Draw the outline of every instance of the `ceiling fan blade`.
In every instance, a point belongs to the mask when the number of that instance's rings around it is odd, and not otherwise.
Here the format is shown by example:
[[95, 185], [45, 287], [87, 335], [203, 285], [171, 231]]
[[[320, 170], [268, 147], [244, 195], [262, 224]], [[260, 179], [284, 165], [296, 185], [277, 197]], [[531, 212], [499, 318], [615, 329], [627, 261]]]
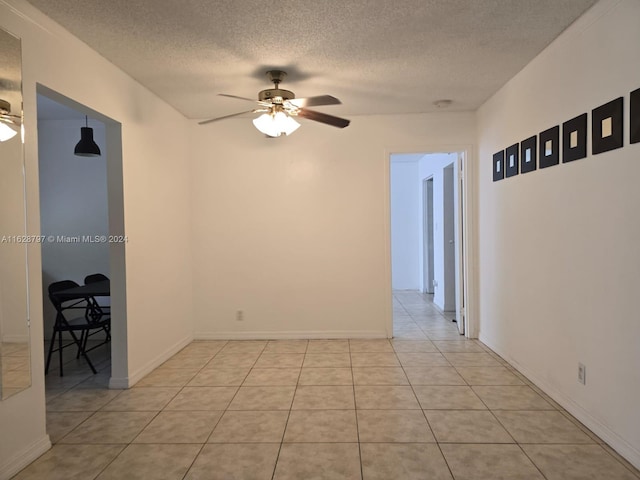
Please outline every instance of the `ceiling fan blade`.
[[242, 115], [249, 113], [256, 113], [256, 110], [248, 110], [250, 111], [241, 112], [224, 116], [210, 119], [199, 122], [197, 124], [202, 125], [229, 118]]
[[332, 96], [328, 95], [317, 96], [304, 98], [297, 98], [289, 100], [290, 103], [299, 108], [303, 108], [312, 106], [316, 106], [331, 105], [341, 104], [340, 100]]
[[255, 101], [257, 100], [244, 97], [228, 94], [224, 94], [220, 93], [222, 94], [218, 94], [218, 96], [222, 96], [231, 98], [243, 100], [253, 102], [257, 102]]
[[316, 121], [340, 128], [345, 128], [350, 124], [350, 120], [345, 119], [312, 110], [301, 109], [297, 112], [297, 116], [309, 119], [310, 120]]

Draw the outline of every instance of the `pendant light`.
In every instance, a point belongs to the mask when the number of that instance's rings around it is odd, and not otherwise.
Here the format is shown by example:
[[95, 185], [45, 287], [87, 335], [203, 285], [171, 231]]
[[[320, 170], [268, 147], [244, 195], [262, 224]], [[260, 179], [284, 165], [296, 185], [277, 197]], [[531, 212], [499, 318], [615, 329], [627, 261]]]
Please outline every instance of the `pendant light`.
[[86, 127], [81, 127], [81, 138], [75, 147], [74, 152], [75, 156], [94, 157], [102, 155], [100, 149], [93, 139], [93, 129], [88, 126], [88, 118], [89, 117], [85, 116]]

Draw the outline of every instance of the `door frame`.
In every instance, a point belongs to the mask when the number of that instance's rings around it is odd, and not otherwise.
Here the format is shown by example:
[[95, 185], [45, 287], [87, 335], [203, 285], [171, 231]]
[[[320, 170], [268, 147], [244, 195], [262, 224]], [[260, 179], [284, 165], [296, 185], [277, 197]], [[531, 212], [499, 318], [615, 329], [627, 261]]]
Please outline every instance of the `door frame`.
[[458, 203], [460, 235], [458, 250], [461, 256], [461, 261], [457, 263], [461, 274], [459, 282], [460, 286], [460, 305], [462, 316], [458, 318], [459, 328], [467, 338], [477, 338], [479, 330], [476, 295], [477, 289], [476, 272], [473, 266], [477, 263], [475, 259], [476, 251], [474, 229], [476, 213], [472, 201], [474, 197], [474, 173], [473, 162], [474, 146], [470, 144], [458, 145], [435, 145], [392, 148], [384, 149], [384, 218], [385, 250], [384, 254], [385, 262], [385, 273], [387, 312], [387, 319], [385, 328], [388, 339], [393, 337], [393, 311], [391, 273], [391, 210], [390, 181], [391, 159], [392, 155], [421, 153], [426, 155], [440, 153], [458, 153], [458, 181], [459, 191], [457, 197]]
[[[107, 186], [109, 229], [109, 236], [116, 237], [125, 237], [124, 218], [122, 140], [122, 132], [121, 123], [93, 109], [41, 84], [36, 83], [36, 93], [98, 120], [105, 125], [106, 147]], [[108, 387], [114, 389], [129, 388], [128, 343], [128, 327], [126, 293], [126, 271], [125, 242], [109, 242], [109, 272], [111, 288], [110, 302], [113, 321], [111, 327], [111, 375]], [[38, 211], [38, 225], [40, 220]]]

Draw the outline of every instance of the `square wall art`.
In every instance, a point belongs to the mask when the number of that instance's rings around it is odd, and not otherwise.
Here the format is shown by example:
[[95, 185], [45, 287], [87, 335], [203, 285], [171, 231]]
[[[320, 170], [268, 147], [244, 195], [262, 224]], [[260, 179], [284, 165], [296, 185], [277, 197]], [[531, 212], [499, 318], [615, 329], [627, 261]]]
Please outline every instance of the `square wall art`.
[[593, 110], [592, 111], [592, 153], [597, 154], [623, 147], [623, 96], [616, 99]]
[[506, 159], [505, 157], [506, 169], [505, 174], [507, 178], [508, 177], [518, 175], [519, 171], [519, 144], [514, 144], [506, 149]]
[[563, 143], [563, 152], [562, 161], [565, 163], [580, 159], [585, 158], [587, 154], [587, 114], [585, 113], [563, 123], [562, 133]]
[[631, 92], [630, 99], [630, 143], [640, 143], [640, 89]]
[[504, 149], [503, 151], [498, 152], [493, 155], [493, 182], [504, 179], [505, 170], [504, 163]]
[[539, 138], [539, 167], [542, 168], [550, 167], [559, 163], [559, 126], [555, 126], [540, 133]]
[[537, 166], [537, 136], [533, 136], [523, 141], [520, 144], [520, 167], [521, 173], [525, 173], [530, 172], [536, 170]]

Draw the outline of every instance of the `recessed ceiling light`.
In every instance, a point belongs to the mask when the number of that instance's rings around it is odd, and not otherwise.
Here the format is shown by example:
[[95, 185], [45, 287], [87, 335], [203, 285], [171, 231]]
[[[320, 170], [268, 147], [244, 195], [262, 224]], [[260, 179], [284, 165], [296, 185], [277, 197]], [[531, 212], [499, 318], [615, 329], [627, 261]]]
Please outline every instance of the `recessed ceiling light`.
[[450, 106], [453, 102], [452, 100], [448, 99], [440, 99], [442, 100], [438, 100], [433, 103], [437, 108], [446, 108]]

